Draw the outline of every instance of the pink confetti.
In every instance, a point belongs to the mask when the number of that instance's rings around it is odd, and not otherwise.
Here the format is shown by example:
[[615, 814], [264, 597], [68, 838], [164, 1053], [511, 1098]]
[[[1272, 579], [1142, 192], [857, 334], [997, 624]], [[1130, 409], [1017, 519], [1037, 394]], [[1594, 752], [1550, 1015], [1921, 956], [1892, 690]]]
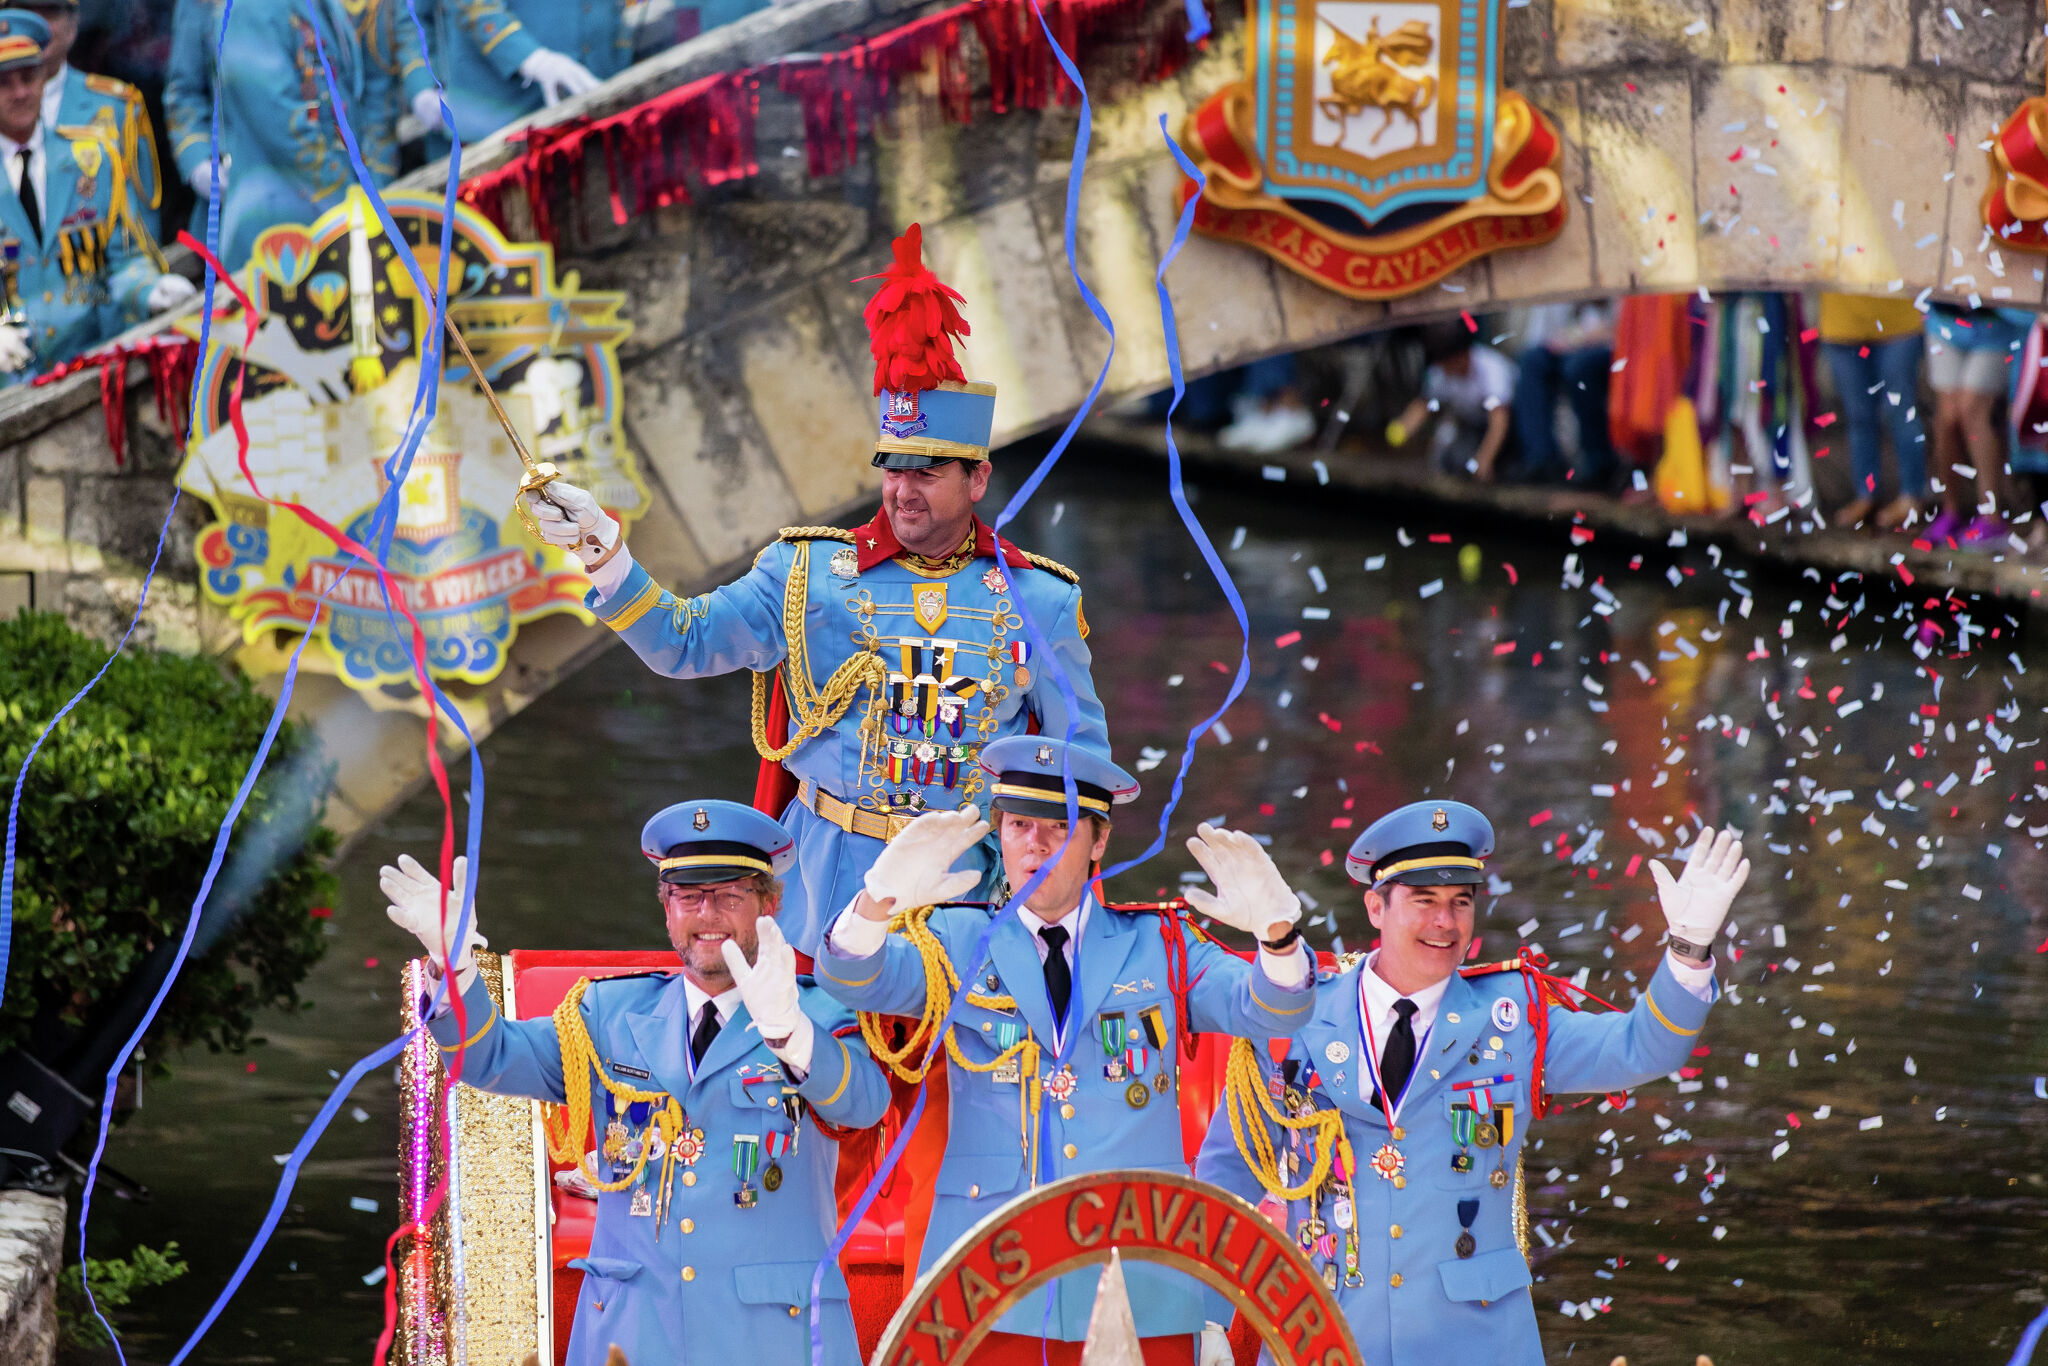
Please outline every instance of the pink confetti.
[[1291, 631], [1276, 638], [1275, 643], [1276, 648], [1287, 648], [1299, 642], [1302, 638], [1302, 633], [1298, 630]]
[[1549, 821], [1554, 813], [1549, 808], [1529, 818], [1528, 825], [1533, 828]]

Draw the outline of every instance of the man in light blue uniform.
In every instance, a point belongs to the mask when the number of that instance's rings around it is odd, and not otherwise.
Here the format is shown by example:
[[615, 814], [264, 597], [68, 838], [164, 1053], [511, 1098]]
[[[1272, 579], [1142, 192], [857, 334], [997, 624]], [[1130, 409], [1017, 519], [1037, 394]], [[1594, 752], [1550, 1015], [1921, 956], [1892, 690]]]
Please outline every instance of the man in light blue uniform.
[[[1137, 781], [1109, 760], [1044, 737], [1015, 736], [992, 743], [983, 753], [1008, 883], [1020, 891], [1041, 872], [1038, 888], [992, 923], [982, 908], [945, 905], [973, 888], [973, 875], [946, 871], [988, 829], [971, 807], [921, 816], [876, 860], [855, 903], [836, 918], [816, 960], [820, 986], [859, 1011], [918, 1017], [932, 988], [908, 924], [889, 930], [895, 911], [914, 913], [937, 939], [967, 992], [952, 1031], [966, 1066], [949, 1057], [950, 1129], [919, 1265], [928, 1269], [974, 1224], [1035, 1184], [1113, 1167], [1185, 1172], [1175, 1081], [1183, 1030], [1261, 1037], [1292, 1034], [1308, 1019], [1313, 967], [1296, 927], [1301, 905], [1259, 844], [1248, 835], [1202, 826], [1188, 847], [1217, 886], [1216, 894], [1192, 888], [1188, 901], [1200, 913], [1261, 940], [1255, 963], [1237, 957], [1153, 907], [1130, 913], [1102, 904], [1091, 889], [1109, 842], [1111, 806], [1136, 797]], [[1040, 1360], [1038, 1336], [1072, 1344], [1085, 1338], [1099, 1271], [1066, 1276], [1004, 1316], [978, 1361]], [[1124, 1268], [1141, 1337], [1177, 1339], [1180, 1359], [1190, 1362], [1206, 1317], [1201, 1287], [1175, 1273], [1131, 1263]], [[1069, 826], [1066, 781], [1071, 776], [1078, 821]], [[1020, 1102], [1040, 1120], [1035, 1133], [1020, 1123]]]
[[[1462, 803], [1426, 801], [1402, 807], [1374, 822], [1353, 845], [1346, 868], [1369, 889], [1365, 907], [1382, 937], [1379, 949], [1319, 983], [1313, 1021], [1294, 1038], [1279, 1066], [1260, 1056], [1275, 1113], [1338, 1115], [1350, 1162], [1326, 1130], [1303, 1128], [1288, 1134], [1258, 1114], [1280, 1163], [1267, 1172], [1233, 1132], [1230, 1110], [1264, 1098], [1230, 1096], [1213, 1120], [1195, 1174], [1258, 1203], [1276, 1183], [1300, 1191], [1335, 1147], [1319, 1186], [1288, 1201], [1286, 1223], [1338, 1297], [1369, 1366], [1430, 1366], [1447, 1360], [1542, 1366], [1542, 1353], [1529, 1290], [1521, 1144], [1550, 1092], [1618, 1091], [1678, 1069], [1690, 1054], [1716, 992], [1711, 946], [1749, 869], [1733, 831], [1703, 832], [1679, 880], [1651, 864], [1672, 937], [1658, 972], [1627, 1012], [1594, 1015], [1565, 1004], [1570, 988], [1515, 961], [1460, 970], [1473, 936], [1473, 899], [1495, 836], [1484, 815]], [[1548, 1044], [1539, 1048], [1533, 1017], [1542, 1011]]]
[[[782, 762], [798, 787], [781, 816], [798, 840], [799, 863], [786, 920], [791, 943], [814, 953], [827, 921], [850, 901], [881, 849], [923, 809], [955, 807], [981, 792], [980, 752], [989, 742], [1030, 731], [1072, 741], [1084, 752], [1107, 760], [1107, 724], [1091, 678], [1080, 588], [1073, 571], [1002, 541], [973, 512], [988, 486], [995, 386], [951, 380], [919, 390], [881, 392], [874, 464], [883, 469], [881, 513], [857, 529], [786, 528], [742, 579], [688, 600], [664, 590], [626, 552], [618, 524], [589, 493], [556, 480], [528, 501], [545, 538], [578, 554], [594, 584], [585, 604], [658, 673], [681, 678], [777, 669], [791, 715], [791, 736], [755, 735], [765, 760]], [[897, 243], [895, 276], [916, 278], [919, 235], [915, 225]], [[994, 849], [965, 850], [967, 869], [995, 874]], [[792, 641], [787, 623], [804, 623]]]
[[[451, 954], [468, 1020], [465, 1040], [450, 1009], [429, 1025], [451, 1060], [459, 1048], [464, 1085], [570, 1105], [573, 1144], [589, 1143], [579, 1102], [593, 1120], [599, 1146], [583, 1172], [601, 1190], [566, 1366], [600, 1366], [616, 1344], [631, 1363], [807, 1362], [812, 1277], [835, 1232], [836, 1127], [860, 1128], [876, 1123], [887, 1105], [888, 1086], [847, 1011], [796, 974], [795, 955], [777, 930], [778, 874], [789, 866], [794, 843], [778, 822], [736, 802], [693, 800], [658, 812], [643, 829], [642, 851], [658, 868], [658, 891], [683, 972], [579, 982], [576, 1024], [501, 1018], [473, 966], [476, 933]], [[438, 880], [408, 857], [381, 872], [391, 916], [440, 960], [459, 916], [465, 867], [459, 858], [445, 906]], [[844, 1277], [831, 1266], [820, 1294], [827, 1364], [860, 1366]], [[565, 1075], [564, 1054], [590, 1061], [577, 1076]]]
[[[407, 101], [433, 91], [417, 29], [400, 0], [315, 0], [236, 0], [220, 64], [233, 78], [219, 83], [223, 193], [220, 256], [229, 271], [241, 269], [263, 229], [283, 223], [310, 224], [358, 181], [336, 121], [319, 55], [324, 50], [365, 165], [379, 189], [398, 173], [397, 120]], [[179, 172], [201, 198], [194, 211], [192, 234], [204, 242], [208, 201], [216, 196], [211, 148], [216, 45], [220, 40], [222, 0], [182, 0], [176, 13], [165, 90], [166, 117]]]
[[35, 12], [0, 9], [0, 168], [7, 177], [0, 191], [0, 271], [4, 271], [7, 319], [0, 322], [0, 383], [20, 384], [88, 350], [122, 330], [193, 296], [190, 282], [165, 272], [156, 244], [132, 210], [129, 176], [114, 129], [99, 123], [49, 129], [42, 120], [43, 50], [50, 36], [47, 22]]
[[132, 85], [115, 77], [72, 69], [67, 60], [78, 31], [78, 0], [32, 0], [23, 6], [44, 18], [52, 34], [44, 53], [42, 118], [45, 128], [102, 126], [114, 139], [129, 174], [128, 193], [132, 212], [154, 239], [161, 240], [158, 213], [161, 203], [162, 183], [154, 130], [142, 94]]

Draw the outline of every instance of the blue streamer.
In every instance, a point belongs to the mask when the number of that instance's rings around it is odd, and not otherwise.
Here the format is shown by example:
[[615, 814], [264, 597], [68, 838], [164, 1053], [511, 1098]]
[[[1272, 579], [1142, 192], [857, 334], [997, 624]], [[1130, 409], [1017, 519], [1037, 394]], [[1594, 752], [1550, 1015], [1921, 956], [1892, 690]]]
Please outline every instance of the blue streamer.
[[2048, 1310], [2044, 1310], [2029, 1325], [2023, 1334], [2007, 1366], [2028, 1366], [2035, 1350], [2044, 1334], [2048, 1332]]

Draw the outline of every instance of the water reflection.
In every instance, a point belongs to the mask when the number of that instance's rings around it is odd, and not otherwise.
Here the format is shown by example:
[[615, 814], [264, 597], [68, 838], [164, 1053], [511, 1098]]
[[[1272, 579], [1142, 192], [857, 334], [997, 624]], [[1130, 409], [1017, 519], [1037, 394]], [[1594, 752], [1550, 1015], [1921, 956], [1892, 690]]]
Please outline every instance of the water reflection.
[[[1248, 692], [1202, 747], [1174, 832], [1215, 817], [1271, 834], [1280, 864], [1318, 906], [1317, 938], [1362, 946], [1369, 931], [1341, 858], [1354, 833], [1385, 808], [1421, 795], [1454, 795], [1488, 810], [1503, 837], [1482, 919], [1483, 953], [1505, 957], [1522, 934], [1614, 999], [1654, 969], [1661, 921], [1644, 861], [1705, 820], [1747, 831], [1756, 871], [1736, 912], [1740, 957], [1690, 1068], [1618, 1116], [1593, 1102], [1543, 1121], [1529, 1156], [1539, 1319], [1552, 1360], [1798, 1360], [1817, 1364], [2001, 1359], [2048, 1290], [2041, 1252], [2048, 1148], [2048, 962], [2033, 951], [2048, 933], [2041, 851], [2040, 673], [2015, 667], [2011, 621], [1981, 613], [1976, 655], [1922, 662], [1907, 645], [1910, 610], [1880, 586], [1803, 580], [1750, 584], [1695, 548], [1646, 551], [1472, 534], [1442, 514], [1214, 488], [1198, 504], [1253, 614], [1253, 672]], [[644, 816], [684, 791], [746, 794], [752, 783], [745, 682], [669, 683], [615, 649], [506, 727], [486, 748], [489, 806], [479, 907], [494, 945], [637, 946], [658, 938], [656, 908], [635, 841]], [[407, 945], [382, 917], [375, 867], [435, 838], [437, 809], [417, 800], [363, 842], [342, 867], [345, 895], [304, 1018], [276, 1021], [252, 1059], [189, 1057], [112, 1145], [110, 1159], [158, 1191], [146, 1208], [103, 1199], [94, 1250], [181, 1237], [195, 1274], [139, 1306], [131, 1345], [145, 1359], [166, 1357], [236, 1260], [330, 1075], [391, 1031], [393, 966]], [[1103, 453], [1076, 452], [1011, 534], [1083, 572], [1098, 673], [1119, 753], [1151, 786], [1120, 824], [1114, 856], [1130, 856], [1151, 836], [1186, 728], [1219, 704], [1236, 663], [1236, 626], [1174, 519], [1152, 467], [1103, 477]], [[388, 1075], [366, 1082], [302, 1179], [285, 1227], [200, 1359], [360, 1361], [379, 1326], [384, 1285], [364, 1285], [394, 1220], [395, 1090]], [[1174, 844], [1117, 889], [1148, 898], [1175, 885], [1188, 862]]]

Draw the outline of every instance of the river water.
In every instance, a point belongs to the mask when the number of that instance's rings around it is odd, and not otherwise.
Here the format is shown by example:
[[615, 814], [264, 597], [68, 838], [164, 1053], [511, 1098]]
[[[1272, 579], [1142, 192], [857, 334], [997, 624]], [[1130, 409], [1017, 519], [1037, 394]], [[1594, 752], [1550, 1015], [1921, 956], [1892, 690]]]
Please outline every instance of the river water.
[[[1217, 486], [1193, 491], [1253, 620], [1251, 684], [1220, 728], [1204, 736], [1168, 850], [1115, 889], [1150, 898], [1192, 866], [1178, 842], [1202, 817], [1269, 834], [1281, 868], [1318, 906], [1314, 939], [1364, 946], [1369, 928], [1341, 863], [1348, 841], [1383, 809], [1426, 794], [1477, 803], [1501, 831], [1480, 925], [1485, 957], [1507, 957], [1521, 933], [1611, 999], [1654, 970], [1661, 921], [1644, 857], [1669, 849], [1694, 817], [1744, 829], [1756, 869], [1734, 913], [1740, 954], [1685, 1080], [1647, 1085], [1622, 1115], [1589, 1104], [1542, 1121], [1529, 1157], [1538, 1316], [1551, 1360], [1742, 1363], [2002, 1362], [2048, 1295], [2048, 956], [2048, 889], [2039, 848], [2044, 659], [1996, 612], [1978, 614], [1968, 657], [1918, 659], [1885, 591], [1800, 577], [1753, 583], [1699, 547], [1645, 549], [1469, 529], [1441, 509], [1338, 502], [1304, 488]], [[409, 944], [384, 919], [375, 869], [401, 851], [432, 857], [439, 805], [420, 798], [381, 824], [344, 860], [331, 952], [308, 984], [309, 1011], [268, 1020], [267, 1043], [243, 1057], [186, 1055], [110, 1144], [108, 1160], [155, 1191], [148, 1205], [100, 1195], [90, 1245], [98, 1256], [178, 1238], [194, 1271], [175, 1287], [143, 1295], [123, 1319], [132, 1360], [164, 1361], [199, 1320], [256, 1229], [288, 1152], [340, 1070], [394, 1032], [396, 969]], [[749, 796], [753, 774], [744, 679], [673, 683], [615, 648], [506, 725], [483, 749], [488, 788], [479, 917], [494, 946], [655, 947], [662, 932], [636, 835], [647, 813], [687, 795]], [[1238, 654], [1237, 626], [1169, 506], [1160, 467], [1077, 449], [1010, 530], [1015, 540], [1079, 568], [1116, 752], [1149, 786], [1120, 822], [1112, 857], [1130, 857], [1151, 835], [1186, 731], [1220, 703]], [[215, 1362], [365, 1362], [381, 1321], [384, 1284], [369, 1284], [395, 1221], [397, 1093], [388, 1070], [360, 1084], [301, 1178], [277, 1237], [195, 1358]]]

